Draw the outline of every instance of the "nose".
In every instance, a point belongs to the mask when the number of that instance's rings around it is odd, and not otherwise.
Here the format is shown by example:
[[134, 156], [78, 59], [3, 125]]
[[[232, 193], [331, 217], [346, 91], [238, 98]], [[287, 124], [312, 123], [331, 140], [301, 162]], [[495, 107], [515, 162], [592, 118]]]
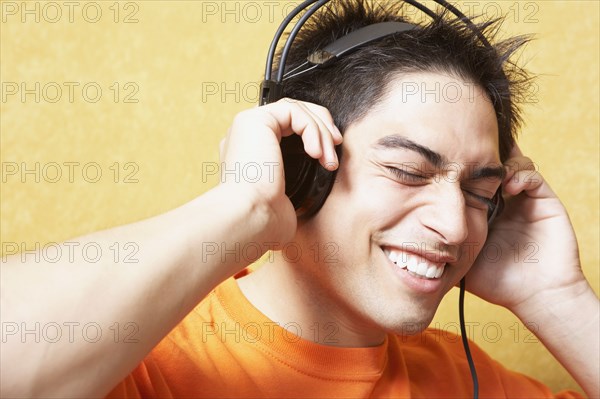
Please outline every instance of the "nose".
[[439, 184], [431, 202], [429, 207], [425, 211], [422, 221], [426, 227], [437, 233], [444, 244], [451, 245], [457, 245], [463, 243], [466, 239], [468, 235], [468, 229], [465, 199], [459, 184], [455, 183], [448, 183], [444, 184]]

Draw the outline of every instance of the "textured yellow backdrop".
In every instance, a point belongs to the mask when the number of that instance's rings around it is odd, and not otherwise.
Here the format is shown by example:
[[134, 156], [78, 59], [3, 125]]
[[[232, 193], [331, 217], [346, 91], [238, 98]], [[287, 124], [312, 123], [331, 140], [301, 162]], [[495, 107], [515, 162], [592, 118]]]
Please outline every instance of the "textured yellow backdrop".
[[[218, 162], [218, 143], [236, 112], [254, 106], [267, 48], [277, 24], [289, 8], [290, 2], [264, 1], [122, 1], [56, 3], [2, 1], [1, 50], [1, 155], [2, 159], [1, 226], [3, 253], [9, 244], [25, 242], [26, 249], [154, 215], [186, 202], [217, 184], [217, 178], [202, 173], [203, 162]], [[538, 37], [521, 56], [530, 69], [541, 76], [526, 100], [526, 125], [520, 140], [522, 149], [533, 158], [569, 210], [578, 235], [584, 271], [598, 292], [599, 158], [599, 7], [597, 1], [470, 1], [471, 11], [493, 17], [499, 11], [510, 14], [505, 29], [507, 34], [535, 33]], [[562, 369], [509, 312], [470, 297], [466, 304], [474, 339], [496, 358], [508, 366], [538, 378], [555, 389], [578, 387]], [[439, 327], [455, 332], [458, 321], [455, 291], [444, 301], [435, 321]]]

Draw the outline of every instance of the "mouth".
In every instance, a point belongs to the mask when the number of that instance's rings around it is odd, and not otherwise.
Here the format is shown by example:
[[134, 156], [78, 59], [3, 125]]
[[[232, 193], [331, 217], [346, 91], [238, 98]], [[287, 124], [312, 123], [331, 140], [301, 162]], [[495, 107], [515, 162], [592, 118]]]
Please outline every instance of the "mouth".
[[382, 250], [391, 263], [395, 265], [398, 272], [404, 270], [410, 275], [415, 278], [427, 280], [438, 280], [443, 276], [446, 264], [447, 263], [435, 262], [410, 252], [403, 251], [390, 247], [381, 247]]

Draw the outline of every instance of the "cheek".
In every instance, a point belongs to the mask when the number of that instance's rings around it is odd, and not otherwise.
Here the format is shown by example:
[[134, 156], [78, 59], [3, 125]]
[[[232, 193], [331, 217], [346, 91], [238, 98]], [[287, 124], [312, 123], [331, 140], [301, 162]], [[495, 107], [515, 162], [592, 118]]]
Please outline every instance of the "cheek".
[[336, 224], [337, 234], [350, 235], [358, 240], [363, 239], [367, 242], [375, 235], [382, 231], [392, 229], [400, 222], [416, 226], [420, 224], [418, 217], [419, 202], [421, 197], [416, 194], [413, 187], [402, 186], [382, 176], [372, 169], [372, 165], [363, 165], [359, 171], [354, 171], [349, 167], [341, 168], [331, 193], [324, 205], [322, 212], [327, 213], [331, 221]]
[[480, 218], [482, 217], [473, 217], [469, 219], [468, 225], [469, 233], [467, 238], [461, 247], [461, 262], [463, 267], [470, 268], [486, 243], [488, 228], [487, 221]]
[[487, 217], [480, 215], [481, 210], [473, 210], [474, 215], [469, 215], [469, 219], [468, 224], [470, 233], [469, 237], [473, 236], [471, 239], [478, 243], [477, 247], [480, 249], [484, 245], [487, 238], [489, 225], [488, 227]]
[[389, 220], [390, 197], [381, 190], [381, 183], [377, 183], [378, 179], [368, 176], [366, 170], [357, 171], [350, 162], [346, 159], [347, 164], [340, 168], [331, 192], [319, 212], [310, 220], [305, 222], [298, 227], [303, 230], [304, 237], [312, 243], [318, 242], [333, 245], [338, 249], [338, 257], [345, 261], [363, 259], [370, 253], [373, 235]]

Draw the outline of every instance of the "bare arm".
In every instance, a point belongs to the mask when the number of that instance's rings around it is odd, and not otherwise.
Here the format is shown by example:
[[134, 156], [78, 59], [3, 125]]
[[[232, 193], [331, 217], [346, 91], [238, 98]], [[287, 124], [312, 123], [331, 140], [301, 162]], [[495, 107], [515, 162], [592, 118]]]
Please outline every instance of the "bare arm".
[[[157, 343], [211, 290], [220, 282], [253, 261], [232, 256], [222, 259], [221, 254], [208, 255], [202, 251], [204, 243], [209, 243], [210, 253], [215, 253], [213, 243], [231, 248], [237, 243], [244, 244], [258, 239], [268, 223], [266, 212], [253, 206], [251, 201], [244, 201], [227, 186], [220, 186], [193, 201], [168, 213], [134, 224], [96, 233], [69, 241], [69, 245], [81, 244], [78, 249], [89, 243], [101, 248], [104, 254], [96, 264], [75, 257], [71, 263], [67, 258], [52, 264], [41, 257], [39, 264], [29, 255], [23, 264], [19, 255], [10, 257], [2, 265], [2, 396], [42, 397], [85, 397], [106, 393], [134, 368]], [[115, 243], [132, 242], [140, 249], [132, 258], [138, 263], [115, 262], [108, 248]], [[63, 254], [69, 249], [63, 245]]]
[[521, 305], [518, 309], [513, 310], [518, 317], [524, 322], [537, 327], [536, 335], [545, 346], [576, 380], [590, 398], [600, 398], [600, 304], [592, 288], [585, 282], [560, 290], [541, 294], [531, 299], [529, 303]]
[[296, 230], [296, 218], [292, 204], [286, 196], [279, 141], [281, 137], [295, 133], [303, 137], [306, 151], [324, 165], [338, 167], [333, 145], [342, 141], [328, 111], [317, 105], [285, 100], [238, 114], [221, 147], [221, 158], [228, 170], [234, 169], [234, 163], [250, 162], [264, 167], [260, 179], [247, 182], [228, 177], [217, 187], [185, 205], [167, 213], [141, 222], [93, 234], [63, 243], [62, 251], [92, 243], [106, 254], [114, 243], [132, 243], [139, 249], [133, 258], [138, 262], [126, 262], [123, 257], [103, 256], [95, 263], [63, 257], [55, 263], [29, 256], [24, 261], [18, 254], [3, 260], [1, 274], [2, 341], [1, 360], [2, 397], [81, 397], [104, 396], [132, 370], [152, 349], [187, 314], [218, 284], [257, 259], [269, 249], [276, 249], [291, 240]]

